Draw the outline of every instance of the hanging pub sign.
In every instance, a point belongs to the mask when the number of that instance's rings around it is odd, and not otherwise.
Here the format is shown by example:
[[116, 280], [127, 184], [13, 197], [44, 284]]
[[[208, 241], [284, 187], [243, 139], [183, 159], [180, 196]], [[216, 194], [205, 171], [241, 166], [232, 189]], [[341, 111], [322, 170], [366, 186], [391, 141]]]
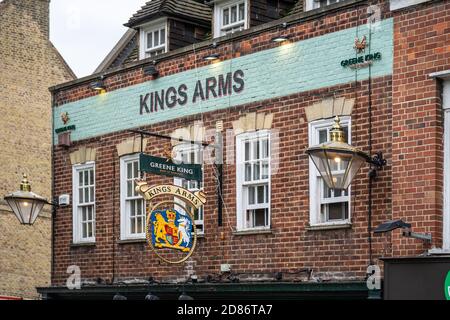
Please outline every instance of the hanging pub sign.
[[[151, 248], [160, 259], [170, 264], [179, 264], [183, 263], [189, 259], [195, 250], [197, 239], [197, 235], [194, 216], [196, 210], [200, 209], [206, 202], [206, 198], [203, 192], [199, 191], [194, 193], [187, 190], [181, 187], [170, 185], [149, 186], [145, 181], [136, 181], [136, 191], [142, 195], [146, 201], [150, 202], [150, 210], [147, 216], [146, 236], [147, 241]], [[161, 202], [153, 202], [157, 198], [161, 198]]]
[[162, 158], [140, 153], [140, 170], [143, 172], [152, 173], [158, 175], [163, 175], [165, 176], [182, 178], [188, 180], [202, 181], [202, 166], [198, 164], [192, 164], [176, 163], [169, 159]]

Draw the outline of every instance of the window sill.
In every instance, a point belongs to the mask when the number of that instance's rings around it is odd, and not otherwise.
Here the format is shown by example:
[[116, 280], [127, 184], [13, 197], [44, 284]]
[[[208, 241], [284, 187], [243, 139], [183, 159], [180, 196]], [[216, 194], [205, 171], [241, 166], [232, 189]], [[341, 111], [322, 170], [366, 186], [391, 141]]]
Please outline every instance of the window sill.
[[260, 235], [269, 234], [273, 234], [273, 230], [271, 229], [262, 229], [260, 230], [250, 230], [234, 231], [233, 234], [235, 236], [243, 236]]
[[344, 223], [340, 224], [332, 224], [314, 225], [306, 227], [306, 230], [309, 231], [323, 231], [332, 230], [347, 229], [351, 229], [352, 227], [352, 223]]
[[71, 243], [70, 246], [71, 248], [86, 247], [95, 247], [96, 245], [96, 243], [94, 242], [87, 242], [85, 243]]
[[120, 244], [127, 244], [142, 243], [146, 243], [147, 241], [147, 239], [145, 238], [137, 238], [135, 239], [130, 239], [118, 240], [117, 243]]

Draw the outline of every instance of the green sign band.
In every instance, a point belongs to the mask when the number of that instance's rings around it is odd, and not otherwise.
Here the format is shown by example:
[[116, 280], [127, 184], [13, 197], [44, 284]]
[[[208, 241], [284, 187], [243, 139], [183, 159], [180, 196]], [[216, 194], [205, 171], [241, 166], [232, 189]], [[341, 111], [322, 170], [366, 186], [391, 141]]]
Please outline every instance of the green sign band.
[[72, 126], [69, 126], [61, 128], [55, 130], [56, 134], [59, 134], [64, 132], [76, 130], [76, 126], [74, 125], [70, 125]]
[[140, 154], [140, 167], [141, 171], [158, 175], [163, 175], [165, 176], [182, 178], [187, 180], [202, 181], [202, 166], [197, 164], [186, 164], [182, 163], [178, 164], [168, 159], [157, 157], [152, 156], [144, 154]]

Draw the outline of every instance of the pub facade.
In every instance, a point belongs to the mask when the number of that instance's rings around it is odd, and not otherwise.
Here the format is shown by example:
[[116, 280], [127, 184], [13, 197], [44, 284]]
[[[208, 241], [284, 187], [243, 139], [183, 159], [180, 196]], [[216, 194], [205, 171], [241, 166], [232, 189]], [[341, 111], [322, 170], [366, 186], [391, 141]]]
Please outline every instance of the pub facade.
[[[53, 87], [53, 197], [64, 200], [53, 220], [52, 287], [38, 289], [45, 298], [143, 299], [147, 296], [172, 299], [187, 295], [195, 299], [266, 298], [354, 298], [383, 297], [384, 261], [424, 255], [444, 257], [450, 247], [450, 192], [448, 180], [450, 89], [450, 1], [383, 1], [275, 1], [237, 0], [205, 2], [189, 1], [150, 1], [128, 21], [129, 30], [93, 75]], [[138, 190], [139, 182], [148, 187], [166, 186], [162, 202], [175, 198], [171, 189], [186, 190], [207, 202], [193, 209], [196, 239], [191, 255], [181, 263], [169, 263], [176, 254], [159, 255], [151, 243], [149, 217], [155, 202], [150, 194]], [[337, 121], [344, 133], [344, 142], [364, 152], [370, 160], [361, 167], [347, 189], [332, 188], [306, 152], [309, 148], [331, 141]], [[201, 179], [190, 180], [183, 176], [193, 164], [201, 165]], [[164, 158], [168, 161], [145, 165], [150, 169], [144, 172], [142, 155]], [[337, 158], [332, 174], [343, 169]], [[187, 170], [169, 177], [166, 171]], [[188, 205], [178, 198], [179, 206]]]

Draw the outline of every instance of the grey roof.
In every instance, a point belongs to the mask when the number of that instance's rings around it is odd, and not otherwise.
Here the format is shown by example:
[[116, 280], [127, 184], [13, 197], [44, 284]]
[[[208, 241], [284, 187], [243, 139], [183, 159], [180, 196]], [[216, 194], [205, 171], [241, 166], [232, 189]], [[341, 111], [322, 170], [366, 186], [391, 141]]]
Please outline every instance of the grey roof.
[[153, 17], [164, 16], [178, 16], [200, 24], [211, 24], [212, 15], [212, 11], [210, 7], [204, 4], [194, 0], [153, 0], [147, 2], [140, 10], [133, 15], [125, 26], [132, 27], [145, 22]]
[[125, 61], [131, 53], [136, 46], [137, 48], [137, 31], [133, 29], [128, 29], [119, 41], [105, 58], [97, 68], [94, 72], [95, 73], [103, 72], [108, 69], [114, 66], [115, 62], [119, 59]]
[[303, 0], [299, 0], [299, 2], [298, 0], [294, 7], [289, 14], [291, 15], [304, 12], [304, 2]]

